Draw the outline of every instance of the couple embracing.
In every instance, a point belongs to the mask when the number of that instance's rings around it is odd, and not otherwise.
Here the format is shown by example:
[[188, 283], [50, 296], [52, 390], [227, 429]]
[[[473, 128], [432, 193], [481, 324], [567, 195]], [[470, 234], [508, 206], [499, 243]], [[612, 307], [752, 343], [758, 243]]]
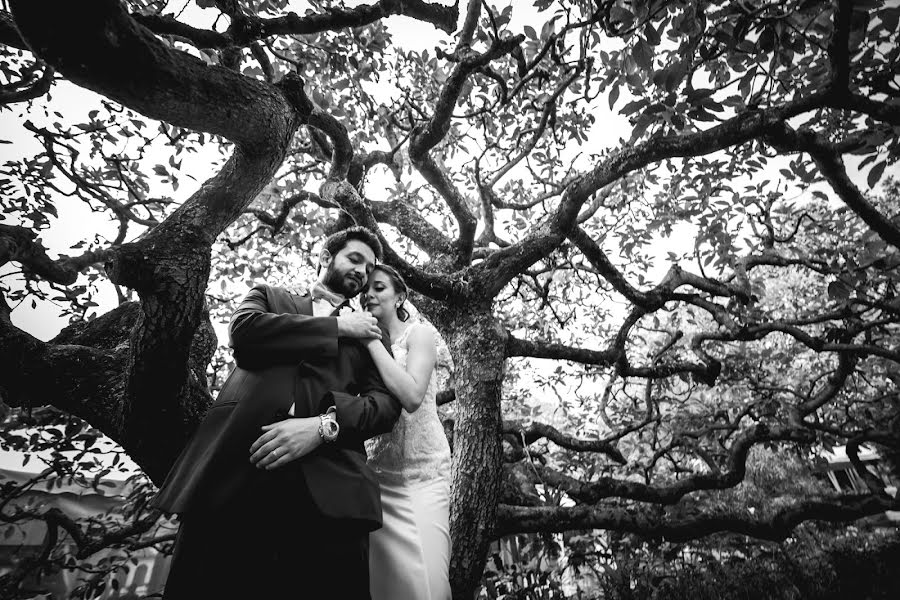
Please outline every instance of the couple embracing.
[[[378, 264], [383, 248], [375, 235], [363, 227], [353, 227], [328, 237], [320, 254], [318, 279], [303, 294], [263, 285], [252, 288], [232, 317], [229, 330], [236, 365], [195, 435], [177, 461], [153, 503], [166, 512], [179, 514], [181, 522], [164, 599], [213, 599], [449, 599], [449, 447], [435, 408], [435, 339], [430, 327], [411, 320], [405, 306], [408, 290], [401, 276], [389, 266]], [[359, 295], [364, 310], [351, 310], [348, 300]]]

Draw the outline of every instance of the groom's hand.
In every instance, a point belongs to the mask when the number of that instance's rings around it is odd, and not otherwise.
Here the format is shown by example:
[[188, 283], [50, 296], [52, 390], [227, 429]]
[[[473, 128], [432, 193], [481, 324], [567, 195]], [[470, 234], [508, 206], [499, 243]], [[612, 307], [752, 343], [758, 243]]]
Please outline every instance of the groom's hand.
[[290, 418], [262, 427], [263, 433], [250, 447], [250, 461], [258, 468], [269, 470], [280, 467], [309, 453], [323, 442], [318, 432], [320, 420], [318, 416], [307, 418]]
[[378, 326], [376, 318], [367, 312], [357, 311], [346, 315], [337, 317], [338, 329], [338, 337], [349, 337], [363, 339], [381, 339], [381, 332]]

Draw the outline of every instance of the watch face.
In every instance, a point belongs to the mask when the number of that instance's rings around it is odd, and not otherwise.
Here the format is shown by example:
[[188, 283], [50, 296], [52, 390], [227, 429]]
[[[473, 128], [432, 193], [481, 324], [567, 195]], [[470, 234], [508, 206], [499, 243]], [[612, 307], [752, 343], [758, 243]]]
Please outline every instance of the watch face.
[[322, 425], [323, 429], [323, 433], [326, 439], [332, 440], [336, 438], [339, 431], [339, 427], [335, 420], [328, 419], [324, 419]]

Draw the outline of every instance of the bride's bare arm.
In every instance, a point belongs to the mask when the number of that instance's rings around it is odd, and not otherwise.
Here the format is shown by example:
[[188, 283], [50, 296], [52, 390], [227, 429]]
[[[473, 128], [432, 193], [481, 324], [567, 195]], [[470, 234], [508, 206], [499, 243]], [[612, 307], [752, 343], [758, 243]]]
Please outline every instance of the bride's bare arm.
[[407, 340], [408, 349], [406, 371], [397, 363], [381, 343], [367, 343], [367, 347], [380, 374], [387, 388], [401, 403], [404, 409], [411, 413], [419, 408], [426, 392], [436, 360], [436, 347], [433, 332], [428, 328], [417, 323], [409, 333]]

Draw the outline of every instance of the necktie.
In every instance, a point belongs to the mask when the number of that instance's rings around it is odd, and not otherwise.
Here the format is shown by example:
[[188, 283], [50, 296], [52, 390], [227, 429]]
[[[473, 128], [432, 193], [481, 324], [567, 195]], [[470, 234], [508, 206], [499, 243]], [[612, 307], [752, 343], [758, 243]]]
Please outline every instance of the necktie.
[[336, 307], [340, 306], [346, 302], [346, 298], [339, 294], [333, 292], [321, 283], [317, 281], [312, 287], [310, 292], [311, 296], [314, 301], [323, 299], [329, 302], [332, 306]]

